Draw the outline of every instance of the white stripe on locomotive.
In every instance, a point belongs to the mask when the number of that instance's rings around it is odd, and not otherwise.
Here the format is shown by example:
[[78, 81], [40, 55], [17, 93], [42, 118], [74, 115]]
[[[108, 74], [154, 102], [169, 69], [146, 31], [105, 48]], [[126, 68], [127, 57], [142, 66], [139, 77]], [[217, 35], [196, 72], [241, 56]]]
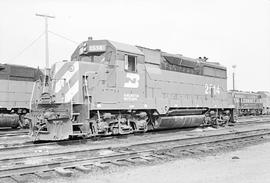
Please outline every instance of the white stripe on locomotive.
[[[78, 72], [79, 68], [79, 66], [77, 62], [73, 63], [69, 68], [72, 68], [72, 70], [68, 69], [60, 79], [60, 80], [57, 81], [55, 88], [55, 93], [58, 93], [64, 86], [65, 82], [69, 82], [69, 81], [72, 77], [73, 76]], [[58, 70], [56, 71], [58, 71], [62, 68], [60, 67], [56, 69]], [[55, 76], [57, 73], [58, 72], [55, 72]], [[62, 67], [64, 66], [63, 64]], [[71, 85], [70, 87], [72, 87]]]
[[65, 62], [59, 62], [55, 64], [54, 67], [54, 75], [55, 77], [57, 72], [58, 74], [58, 72], [65, 64]]
[[78, 92], [79, 90], [79, 81], [75, 81], [77, 82], [72, 86], [71, 87], [68, 91], [65, 96], [65, 102], [70, 102], [73, 98]]

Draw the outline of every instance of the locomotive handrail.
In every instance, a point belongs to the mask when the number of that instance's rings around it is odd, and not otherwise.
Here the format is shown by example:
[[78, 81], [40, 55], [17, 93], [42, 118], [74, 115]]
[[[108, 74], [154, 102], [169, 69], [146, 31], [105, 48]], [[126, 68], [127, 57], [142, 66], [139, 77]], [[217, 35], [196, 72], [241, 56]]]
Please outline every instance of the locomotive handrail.
[[32, 104], [32, 103], [35, 87], [36, 89], [36, 83], [39, 81], [35, 81], [37, 82], [34, 82], [34, 84], [32, 88], [32, 91], [29, 105], [29, 110], [31, 114], [31, 112], [32, 106], [31, 108]]
[[[73, 96], [70, 101], [71, 107], [71, 112], [70, 115], [72, 119], [73, 113]], [[69, 89], [70, 89], [70, 85], [68, 81], [67, 84]], [[64, 78], [64, 80], [65, 80], [65, 79]]]
[[84, 83], [85, 81], [85, 86], [87, 97], [87, 109], [88, 109], [87, 113], [89, 116], [88, 115], [88, 119], [90, 119], [90, 113], [89, 115], [90, 112], [90, 107], [92, 106], [88, 106], [91, 104], [89, 104], [90, 96], [89, 97], [88, 83], [87, 85], [88, 82], [86, 78], [87, 77], [83, 78], [85, 79]]
[[96, 74], [96, 71], [86, 71], [84, 75], [85, 77], [84, 76], [85, 81], [85, 85], [87, 94], [87, 102], [88, 114], [87, 112], [88, 116], [89, 114], [88, 119], [90, 119], [90, 112], [91, 108], [90, 99], [88, 87], [88, 82], [86, 78], [86, 77], [88, 73], [95, 74]]

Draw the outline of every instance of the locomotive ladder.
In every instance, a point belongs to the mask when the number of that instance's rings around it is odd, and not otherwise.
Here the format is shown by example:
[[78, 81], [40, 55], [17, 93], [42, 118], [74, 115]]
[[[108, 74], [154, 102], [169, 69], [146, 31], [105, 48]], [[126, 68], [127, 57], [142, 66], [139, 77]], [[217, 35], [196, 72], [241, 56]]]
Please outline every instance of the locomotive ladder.
[[[87, 77], [84, 77], [84, 81], [83, 90], [86, 94], [87, 100], [87, 118], [89, 121], [90, 117], [91, 103], [90, 93], [89, 95], [89, 90], [88, 86]], [[71, 125], [79, 127], [79, 129], [82, 125], [83, 127], [83, 123], [78, 123], [78, 122], [76, 123], [75, 121], [76, 117], [77, 117], [81, 114], [78, 112], [74, 112], [74, 102], [72, 98], [71, 100], [71, 119], [74, 119], [73, 124]], [[81, 133], [81, 135], [85, 135], [87, 134]], [[70, 86], [68, 82], [68, 86], [70, 89]], [[74, 135], [77, 135], [76, 131]]]
[[[70, 113], [71, 113], [72, 126], [76, 128], [75, 126], [79, 127], [76, 129], [79, 129], [82, 125], [83, 127], [83, 123], [74, 122], [76, 121], [76, 117], [77, 117], [81, 114], [77, 112], [74, 112], [74, 104], [73, 97], [70, 101], [71, 107], [70, 105], [71, 109]], [[87, 135], [83, 133], [82, 133], [78, 130], [74, 130], [73, 133], [73, 135]], [[68, 81], [67, 83], [68, 83], [69, 90], [70, 89], [70, 85]]]
[[[84, 92], [86, 93], [87, 103], [87, 119], [89, 120], [90, 124], [90, 128], [92, 132], [92, 134], [95, 134], [97, 132], [96, 125], [90, 122], [91, 114], [91, 99], [92, 101], [90, 94], [88, 84], [88, 78], [86, 74], [89, 73], [94, 73], [91, 71], [89, 71], [85, 73], [84, 80]], [[98, 112], [98, 117], [99, 115], [99, 110]], [[85, 97], [84, 100], [85, 102]]]
[[87, 105], [88, 113], [87, 111], [88, 117], [89, 120], [90, 118], [90, 109], [91, 111], [90, 97], [88, 87], [87, 81], [85, 76], [85, 86], [87, 98]]

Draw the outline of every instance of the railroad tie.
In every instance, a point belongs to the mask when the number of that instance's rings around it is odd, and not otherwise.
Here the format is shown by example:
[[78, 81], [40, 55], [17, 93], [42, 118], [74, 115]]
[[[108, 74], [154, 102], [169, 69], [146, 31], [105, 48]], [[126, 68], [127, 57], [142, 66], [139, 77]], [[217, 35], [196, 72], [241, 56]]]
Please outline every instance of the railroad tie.
[[155, 159], [148, 156], [140, 156], [141, 159], [148, 161], [153, 161]]
[[42, 172], [35, 172], [35, 175], [40, 178], [43, 179], [47, 179], [51, 178], [51, 174], [48, 172], [44, 172], [40, 171]]
[[190, 152], [186, 150], [182, 150], [181, 149], [180, 154], [185, 156], [190, 155]]
[[135, 158], [129, 158], [126, 160], [135, 164], [141, 163], [144, 162], [142, 163], [149, 162], [149, 160], [148, 160], [140, 158], [142, 157], [139, 157]]
[[112, 164], [119, 166], [127, 166], [127, 164], [123, 162], [126, 160], [122, 160], [120, 161], [114, 160], [116, 161], [111, 161]]
[[[14, 180], [11, 182], [15, 182], [13, 181], [21, 183], [25, 183], [29, 182], [29, 178], [31, 180], [38, 177], [39, 176], [34, 175], [36, 174], [30, 173], [29, 174], [25, 174], [19, 175], [20, 174], [16, 175], [12, 175], [10, 178], [10, 180]], [[0, 180], [1, 183], [4, 182]], [[8, 182], [7, 180], [6, 182]]]
[[170, 152], [164, 152], [164, 154], [162, 155], [168, 156], [174, 158], [178, 155], [175, 154]]
[[127, 158], [126, 161], [131, 163], [136, 164], [138, 162], [136, 160], [131, 158]]
[[93, 165], [98, 167], [102, 169], [104, 169], [108, 168], [108, 166], [103, 164], [99, 162], [95, 162], [94, 164], [93, 162]]
[[56, 172], [62, 176], [69, 177], [73, 174], [73, 172], [69, 170], [65, 169], [61, 167], [58, 167], [54, 169]]
[[152, 156], [159, 159], [164, 159], [166, 157], [164, 155], [154, 154], [150, 155]]
[[91, 170], [91, 168], [88, 168], [82, 165], [78, 166], [76, 166], [75, 169], [82, 172], [87, 173], [89, 173]]
[[7, 181], [7, 183], [11, 182], [15, 182], [15, 180], [13, 178], [9, 177], [2, 177], [4, 178], [0, 178], [0, 182], [6, 183]]
[[25, 178], [22, 177], [24, 176], [18, 175], [14, 175], [10, 177], [14, 180], [14, 181], [19, 182], [21, 183], [26, 182]]

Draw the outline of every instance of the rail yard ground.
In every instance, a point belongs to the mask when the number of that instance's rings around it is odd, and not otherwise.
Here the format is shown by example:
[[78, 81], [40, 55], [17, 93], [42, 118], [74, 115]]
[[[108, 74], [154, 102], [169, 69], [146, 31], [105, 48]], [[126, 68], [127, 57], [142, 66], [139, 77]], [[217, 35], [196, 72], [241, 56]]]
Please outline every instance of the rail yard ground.
[[[228, 151], [210, 154], [207, 156], [201, 157], [191, 157], [184, 159], [167, 162], [166, 163], [140, 167], [130, 167], [126, 169], [109, 173], [93, 174], [85, 175], [79, 178], [73, 178], [69, 179], [70, 182], [75, 182], [88, 183], [86, 182], [107, 183], [150, 183], [148, 182], [162, 183], [204, 183], [266, 183], [270, 181], [270, 142], [253, 146], [252, 146], [235, 151], [228, 152]], [[65, 178], [62, 182], [68, 181]], [[51, 181], [50, 182], [61, 182], [61, 181]]]
[[259, 118], [245, 119], [235, 125], [216, 129], [212, 128], [185, 130], [175, 130], [133, 135], [118, 137], [103, 138], [96, 140], [88, 140], [74, 141], [70, 143], [56, 143], [34, 144], [28, 142], [26, 136], [21, 134], [8, 136], [0, 136], [0, 141], [2, 144], [0, 150], [0, 182], [78, 182], [181, 182], [229, 182], [265, 182], [266, 178], [270, 178], [267, 172], [270, 162], [269, 154], [270, 140], [270, 117]]

